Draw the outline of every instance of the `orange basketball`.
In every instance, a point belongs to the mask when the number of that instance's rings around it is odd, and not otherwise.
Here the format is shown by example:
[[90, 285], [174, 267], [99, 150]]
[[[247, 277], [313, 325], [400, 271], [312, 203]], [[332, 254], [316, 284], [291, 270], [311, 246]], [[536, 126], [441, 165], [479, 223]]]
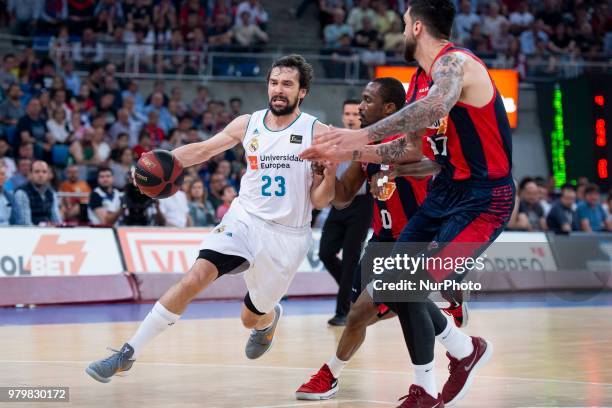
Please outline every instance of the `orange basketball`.
[[134, 177], [135, 181], [141, 192], [152, 198], [161, 199], [169, 197], [176, 193], [181, 187], [183, 180], [183, 168], [180, 162], [174, 158], [171, 152], [164, 150], [153, 150], [142, 155], [138, 161], [135, 168]]

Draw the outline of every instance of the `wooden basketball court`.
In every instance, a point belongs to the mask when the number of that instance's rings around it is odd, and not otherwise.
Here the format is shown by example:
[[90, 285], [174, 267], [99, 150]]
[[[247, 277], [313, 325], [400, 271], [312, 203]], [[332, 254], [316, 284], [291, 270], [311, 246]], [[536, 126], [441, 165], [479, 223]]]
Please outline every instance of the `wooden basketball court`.
[[[281, 320], [274, 348], [258, 361], [248, 361], [244, 355], [244, 345], [249, 333], [241, 327], [238, 319], [183, 320], [153, 342], [130, 371], [106, 384], [97, 383], [83, 372], [87, 364], [108, 354], [106, 346], [120, 347], [136, 328], [138, 323], [57, 324], [0, 327], [0, 386], [70, 386], [70, 404], [26, 403], [28, 407], [68, 406], [73, 407], [168, 407], [231, 408], [336, 407], [357, 408], [394, 407], [398, 397], [407, 393], [411, 378], [410, 363], [396, 318], [371, 327], [363, 347], [344, 372], [336, 398], [326, 402], [295, 401], [293, 392], [332, 355], [341, 330], [326, 327], [327, 315], [288, 315]], [[493, 407], [612, 406], [612, 307], [580, 307], [576, 308], [484, 309], [472, 311], [468, 333], [482, 335], [493, 342], [495, 350], [492, 360], [479, 374], [470, 393], [459, 407]], [[439, 348], [436, 354], [437, 377], [440, 388], [445, 379], [447, 359]], [[25, 405], [4, 403], [7, 407]]]

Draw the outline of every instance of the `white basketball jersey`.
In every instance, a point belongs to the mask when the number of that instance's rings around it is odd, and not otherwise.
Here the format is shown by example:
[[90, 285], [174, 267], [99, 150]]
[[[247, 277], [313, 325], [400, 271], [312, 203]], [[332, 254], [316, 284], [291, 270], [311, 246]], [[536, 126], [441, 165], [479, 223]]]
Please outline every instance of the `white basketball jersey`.
[[298, 155], [311, 145], [314, 126], [316, 118], [303, 112], [285, 129], [274, 131], [267, 128], [264, 122], [268, 109], [255, 112], [251, 115], [243, 142], [247, 163], [247, 170], [241, 180], [239, 197], [237, 199], [246, 211], [265, 220], [291, 227], [310, 226], [312, 206], [310, 192], [313, 177], [310, 162], [300, 159]]

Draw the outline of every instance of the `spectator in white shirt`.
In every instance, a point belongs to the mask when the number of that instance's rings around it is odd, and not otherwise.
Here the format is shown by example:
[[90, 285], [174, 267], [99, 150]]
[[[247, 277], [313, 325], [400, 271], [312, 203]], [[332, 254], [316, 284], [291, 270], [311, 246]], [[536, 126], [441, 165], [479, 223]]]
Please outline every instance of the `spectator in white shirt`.
[[500, 7], [497, 2], [491, 2], [488, 6], [488, 13], [483, 19], [483, 33], [489, 36], [493, 42], [500, 34], [502, 24], [507, 23], [508, 20], [502, 15], [499, 13]]
[[189, 208], [186, 193], [182, 190], [180, 190], [169, 198], [159, 200], [160, 203], [159, 208], [166, 220], [166, 226], [182, 228], [192, 225], [191, 218], [189, 214]]
[[0, 135], [0, 167], [5, 167], [6, 173], [6, 178], [10, 179], [16, 171], [16, 166], [15, 162], [13, 158], [9, 157], [10, 146], [6, 137]]
[[521, 52], [525, 55], [531, 55], [535, 54], [536, 50], [536, 44], [539, 40], [547, 44], [548, 42], [548, 35], [544, 32], [542, 28], [543, 24], [542, 20], [537, 20], [531, 24], [531, 28], [528, 30], [523, 32], [520, 37]]
[[86, 28], [83, 32], [81, 41], [73, 44], [72, 53], [74, 61], [88, 65], [95, 62], [101, 62], [104, 57], [104, 48], [102, 43], [98, 42], [96, 34], [92, 28]]
[[55, 143], [60, 143], [62, 144], [71, 142], [69, 141], [70, 134], [68, 130], [68, 123], [66, 119], [66, 114], [63, 108], [60, 107], [55, 109], [52, 113], [52, 118], [47, 121], [47, 127], [50, 133], [53, 138]]
[[454, 25], [458, 36], [460, 41], [465, 42], [470, 38], [470, 34], [472, 30], [473, 25], [481, 21], [479, 16], [472, 12], [470, 0], [463, 0], [461, 3], [461, 11], [456, 15]]
[[130, 134], [132, 129], [130, 123], [130, 115], [127, 109], [122, 108], [118, 110], [117, 115], [117, 120], [110, 128], [108, 133], [112, 144], [114, 144], [117, 140], [118, 135], [122, 133]]
[[527, 1], [523, 1], [518, 7], [517, 11], [510, 14], [509, 19], [511, 26], [512, 32], [518, 33], [523, 31], [527, 29], [531, 24], [534, 20], [533, 14], [529, 11], [529, 7]]
[[247, 11], [244, 11], [240, 16], [241, 25], [236, 25], [233, 29], [233, 37], [235, 42], [240, 45], [246, 47], [253, 46], [259, 43], [263, 43], [268, 42], [269, 39], [267, 34], [256, 25], [249, 21], [249, 15]]
[[353, 30], [349, 25], [345, 23], [345, 11], [339, 8], [334, 10], [333, 14], [334, 22], [324, 27], [324, 38], [326, 46], [331, 49], [339, 48], [340, 44], [339, 40], [342, 35], [347, 35], [352, 38], [353, 36]]
[[[268, 19], [268, 14], [263, 8], [259, 0], [247, 0], [239, 4], [236, 10], [235, 16], [241, 16], [244, 11], [248, 12], [250, 17], [250, 23], [259, 26], [263, 30], [265, 30]], [[238, 27], [242, 26], [245, 23], [239, 18], [237, 18], [236, 25]]]
[[370, 0], [360, 0], [357, 7], [354, 7], [350, 12], [348, 17], [347, 22], [352, 28], [355, 33], [362, 29], [363, 23], [364, 18], [368, 18], [372, 22], [377, 20], [377, 16], [375, 11], [369, 7]]
[[134, 43], [130, 43], [127, 47], [127, 54], [131, 64], [138, 64], [139, 67], [152, 67], [152, 60], [154, 52], [152, 41], [150, 41], [146, 35], [145, 30], [138, 28], [135, 32], [135, 38]]
[[90, 193], [88, 213], [90, 223], [94, 225], [115, 225], [122, 213], [121, 202], [121, 194], [117, 189], [113, 187], [114, 179], [112, 170], [108, 167], [99, 167], [97, 174], [97, 180], [98, 186]]

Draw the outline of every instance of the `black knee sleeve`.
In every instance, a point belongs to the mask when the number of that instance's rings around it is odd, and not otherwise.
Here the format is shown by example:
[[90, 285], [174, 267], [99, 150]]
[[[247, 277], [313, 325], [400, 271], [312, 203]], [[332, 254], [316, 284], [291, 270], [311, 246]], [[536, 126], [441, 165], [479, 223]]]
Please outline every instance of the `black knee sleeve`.
[[255, 314], [261, 316], [266, 314], [267, 313], [260, 312], [254, 305], [250, 297], [250, 293], [249, 295], [248, 291], [244, 299], [244, 303], [247, 308], [248, 309]]
[[249, 268], [249, 263], [245, 258], [238, 256], [225, 254], [209, 249], [204, 249], [199, 251], [198, 259], [204, 259], [212, 263], [217, 268], [219, 277], [229, 273], [240, 273]]

